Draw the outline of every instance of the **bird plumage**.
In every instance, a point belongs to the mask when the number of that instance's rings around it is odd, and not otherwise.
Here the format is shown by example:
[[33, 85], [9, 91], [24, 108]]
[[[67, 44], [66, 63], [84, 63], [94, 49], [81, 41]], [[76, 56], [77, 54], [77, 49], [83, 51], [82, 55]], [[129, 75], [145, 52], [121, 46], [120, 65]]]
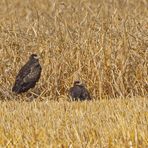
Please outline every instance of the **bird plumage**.
[[70, 88], [69, 93], [69, 94], [73, 101], [76, 100], [74, 101], [81, 100], [79, 101], [87, 100], [91, 100], [91, 99], [90, 95], [88, 91], [83, 84], [80, 84], [80, 81], [75, 81], [73, 87]]
[[16, 93], [20, 93], [28, 91], [29, 89], [34, 87], [38, 81], [40, 77], [42, 69], [36, 54], [32, 54], [29, 59], [27, 63], [21, 68], [16, 77], [16, 79], [14, 85], [12, 89], [12, 91]]

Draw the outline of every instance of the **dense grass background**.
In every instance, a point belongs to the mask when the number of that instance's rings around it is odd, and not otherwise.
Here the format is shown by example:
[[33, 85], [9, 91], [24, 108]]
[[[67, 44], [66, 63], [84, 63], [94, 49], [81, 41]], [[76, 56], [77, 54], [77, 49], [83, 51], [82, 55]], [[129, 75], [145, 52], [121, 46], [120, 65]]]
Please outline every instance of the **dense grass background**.
[[[0, 102], [0, 113], [1, 117], [0, 124], [0, 146], [8, 145], [8, 147], [12, 147], [12, 145], [28, 147], [38, 146], [45, 147], [49, 144], [55, 148], [57, 144], [60, 147], [102, 147], [106, 146], [115, 147], [128, 146], [132, 145], [135, 147], [139, 146], [144, 147], [148, 146], [148, 129], [147, 125], [148, 121], [148, 114], [147, 110], [148, 104], [147, 100], [148, 86], [148, 2], [145, 0], [107, 0], [65, 0], [61, 1], [45, 0], [21, 0], [1, 0], [0, 4], [0, 96], [1, 100], [7, 99], [9, 100]], [[37, 53], [40, 57], [41, 64], [43, 69], [42, 75], [40, 80], [36, 87], [28, 92], [21, 95], [14, 95], [11, 90], [16, 75], [21, 66], [24, 65], [31, 53]], [[74, 80], [80, 80], [84, 82], [95, 100], [91, 102], [68, 102], [67, 91], [72, 85]], [[33, 99], [36, 95], [36, 99], [32, 102], [23, 102], [23, 100]], [[120, 100], [110, 98], [133, 98]]]
[[48, 0], [34, 1], [5, 0], [0, 2], [1, 19], [0, 20], [0, 30], [1, 34], [0, 39], [0, 51], [1, 65], [0, 69], [1, 73], [1, 89], [9, 93], [15, 78], [16, 74], [22, 65], [27, 61], [30, 54], [32, 53], [36, 53], [41, 56], [41, 62], [43, 69], [41, 80], [36, 89], [42, 94], [41, 97], [45, 97], [56, 98], [66, 94], [66, 90], [72, 85], [73, 81], [78, 79], [84, 81], [90, 90], [95, 99], [107, 97], [116, 97], [120, 96], [124, 97], [137, 95], [144, 96], [148, 90], [148, 19], [147, 21], [148, 13], [148, 2], [143, 0], [123, 1], [118, 0], [116, 1], [82, 1], [73, 0], [65, 1], [46, 1]]
[[148, 107], [148, 103], [147, 99], [139, 98], [130, 99], [104, 100], [92, 102], [73, 102], [59, 101], [61, 102], [53, 101], [45, 101], [41, 102], [37, 100], [37, 101], [30, 102], [6, 101], [1, 103], [0, 116], [1, 114], [0, 127], [0, 146], [3, 147], [50, 147], [68, 147], [85, 147], [89, 148], [96, 147], [120, 147], [118, 148], [126, 147], [133, 148], [137, 147], [146, 148], [148, 145], [148, 113], [147, 111]]

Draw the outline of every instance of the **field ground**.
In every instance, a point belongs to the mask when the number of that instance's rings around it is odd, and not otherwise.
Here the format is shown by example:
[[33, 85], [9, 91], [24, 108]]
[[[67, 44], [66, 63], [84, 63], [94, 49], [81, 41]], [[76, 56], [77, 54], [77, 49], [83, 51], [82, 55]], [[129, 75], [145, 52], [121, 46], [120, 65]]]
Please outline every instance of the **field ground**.
[[0, 102], [0, 114], [1, 118], [0, 123], [0, 147], [48, 147], [50, 144], [50, 147], [92, 147], [130, 147], [130, 146], [143, 148], [148, 147], [148, 100], [145, 98], [134, 98], [132, 99], [120, 99], [104, 100], [88, 102], [77, 102], [59, 101], [61, 102], [53, 101], [36, 101], [28, 102], [8, 101]]
[[[97, 147], [118, 147], [143, 148], [148, 147], [148, 50], [148, 0], [23, 0], [1, 0], [0, 3], [0, 147], [47, 147], [50, 145], [52, 147], [70, 147], [68, 148], [86, 147], [90, 148]], [[22, 65], [24, 65], [31, 53], [37, 53], [40, 57], [40, 61], [43, 70], [40, 80], [34, 88], [28, 92], [21, 95], [15, 95], [10, 91], [14, 83], [16, 74]], [[94, 99], [92, 102], [67, 102], [67, 91], [72, 85], [75, 80], [80, 80], [85, 83], [87, 87]], [[33, 102], [27, 102], [26, 100], [31, 99], [32, 93], [37, 97]], [[123, 99], [111, 99], [113, 98], [125, 98]]]

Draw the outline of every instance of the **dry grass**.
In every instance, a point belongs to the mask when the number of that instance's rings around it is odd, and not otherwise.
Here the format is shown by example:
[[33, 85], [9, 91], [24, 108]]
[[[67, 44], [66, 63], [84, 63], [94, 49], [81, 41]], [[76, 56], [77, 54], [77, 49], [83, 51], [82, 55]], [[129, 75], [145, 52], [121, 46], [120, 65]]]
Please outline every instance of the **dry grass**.
[[[16, 0], [2, 0], [0, 3], [0, 67], [0, 96], [1, 100], [10, 99], [13, 101], [4, 101], [0, 103], [1, 108], [0, 112], [2, 120], [0, 120], [0, 145], [4, 146], [6, 144], [10, 146], [14, 145], [27, 147], [35, 145], [45, 147], [49, 144], [56, 147], [56, 143], [63, 147], [70, 146], [68, 147], [78, 146], [82, 147], [103, 146], [117, 147], [126, 146], [130, 143], [144, 147], [148, 146], [148, 138], [147, 128], [148, 118], [147, 113], [148, 71], [148, 3], [146, 0], [118, 0], [114, 1], [108, 0], [82, 0], [65, 0], [61, 1], [45, 0], [28, 0], [24, 1]], [[42, 77], [36, 87], [28, 93], [16, 96], [10, 92], [15, 79], [16, 74], [20, 68], [27, 60], [31, 53], [37, 53], [41, 58], [41, 62], [43, 69]], [[67, 90], [72, 85], [73, 81], [78, 79], [85, 82], [95, 101], [93, 102], [75, 102], [73, 103], [67, 102]], [[30, 102], [25, 102], [21, 101], [30, 98], [34, 98], [29, 93], [37, 95], [36, 101]], [[120, 100], [105, 100], [109, 98], [135, 98], [135, 100], [126, 99]]]
[[3, 146], [14, 147], [48, 147], [50, 144], [50, 147], [86, 147], [90, 148], [95, 147], [130, 147], [130, 145], [134, 147], [142, 147], [140, 148], [148, 147], [148, 103], [147, 99], [139, 98], [133, 99], [120, 99], [104, 100], [92, 102], [72, 102], [60, 101], [61, 102], [54, 101], [39, 101], [27, 102], [9, 101], [1, 102], [0, 117], [1, 115], [0, 126], [0, 143], [1, 147]]

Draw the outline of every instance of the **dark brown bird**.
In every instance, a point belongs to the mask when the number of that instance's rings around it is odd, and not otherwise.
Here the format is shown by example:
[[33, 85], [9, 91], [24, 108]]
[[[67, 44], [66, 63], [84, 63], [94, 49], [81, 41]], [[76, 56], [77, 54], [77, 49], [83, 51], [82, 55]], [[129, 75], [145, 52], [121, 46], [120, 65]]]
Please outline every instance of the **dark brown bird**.
[[26, 92], [27, 91], [31, 88], [35, 87], [36, 83], [39, 79], [41, 74], [42, 69], [40, 64], [39, 61], [38, 56], [36, 54], [32, 54], [29, 58], [28, 62], [22, 67], [18, 73], [18, 76], [17, 74], [16, 79], [14, 85], [12, 89], [12, 91], [19, 94], [20, 93]]
[[71, 87], [69, 91], [69, 95], [70, 95], [73, 101], [76, 101], [81, 100], [79, 101], [87, 100], [91, 100], [91, 99], [90, 95], [88, 91], [83, 84], [80, 83], [80, 81], [74, 81], [73, 87]]

